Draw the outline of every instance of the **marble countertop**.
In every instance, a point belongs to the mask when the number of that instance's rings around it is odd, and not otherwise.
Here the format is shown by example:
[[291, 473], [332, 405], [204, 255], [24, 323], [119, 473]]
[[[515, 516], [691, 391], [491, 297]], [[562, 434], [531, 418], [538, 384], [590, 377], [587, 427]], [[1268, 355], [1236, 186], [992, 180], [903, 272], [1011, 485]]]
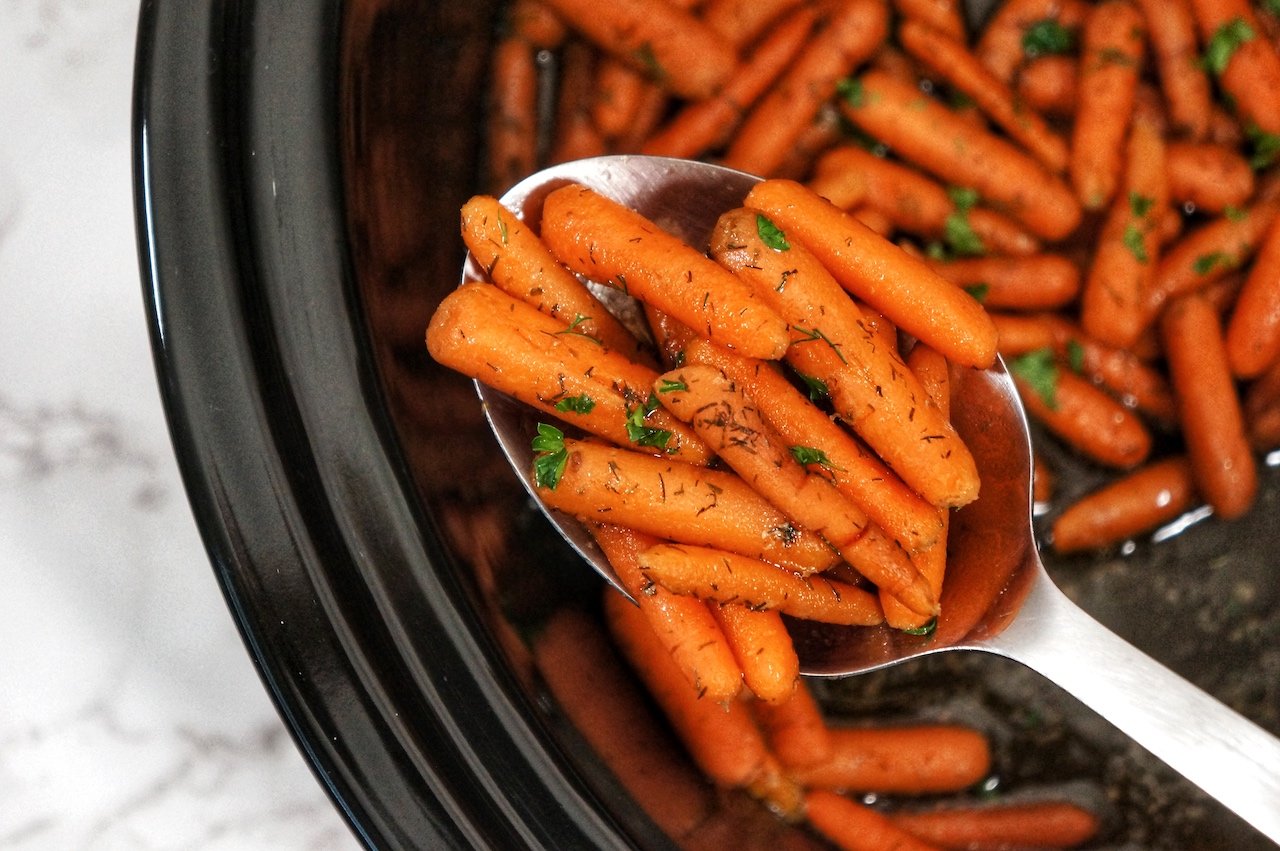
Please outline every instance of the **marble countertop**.
[[0, 514], [0, 677], [0, 847], [8, 849], [343, 849], [359, 847], [284, 729], [260, 682], [220, 595], [182, 490], [164, 422], [148, 344], [134, 236], [130, 166], [130, 96], [137, 0], [21, 0], [0, 5]]

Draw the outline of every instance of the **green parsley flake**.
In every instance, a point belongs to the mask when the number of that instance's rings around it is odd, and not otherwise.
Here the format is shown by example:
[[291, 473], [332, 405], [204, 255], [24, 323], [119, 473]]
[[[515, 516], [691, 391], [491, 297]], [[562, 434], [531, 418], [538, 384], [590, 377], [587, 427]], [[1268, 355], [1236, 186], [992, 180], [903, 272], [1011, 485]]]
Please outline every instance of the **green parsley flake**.
[[859, 108], [866, 104], [865, 93], [862, 80], [857, 78], [846, 78], [837, 81], [837, 93], [850, 107]]
[[1246, 134], [1252, 146], [1252, 151], [1249, 162], [1254, 171], [1260, 171], [1270, 167], [1280, 156], [1280, 135], [1267, 132], [1262, 130], [1255, 125], [1250, 125], [1246, 130]]
[[969, 221], [968, 210], [957, 209], [948, 215], [944, 223], [943, 239], [946, 244], [956, 255], [967, 256], [979, 256], [985, 254], [986, 248], [980, 237], [973, 230]]
[[1211, 252], [1197, 257], [1193, 263], [1192, 267], [1195, 274], [1203, 276], [1208, 274], [1219, 266], [1228, 269], [1233, 268], [1235, 264], [1232, 258], [1224, 252]]
[[1240, 46], [1255, 38], [1255, 32], [1243, 18], [1236, 17], [1218, 27], [1206, 45], [1201, 61], [1204, 68], [1215, 75], [1221, 75]]
[[1136, 224], [1129, 223], [1123, 232], [1122, 239], [1123, 244], [1140, 263], [1149, 263], [1149, 257], [1143, 239], [1143, 234]]
[[797, 372], [798, 377], [807, 389], [810, 400], [816, 403], [830, 398], [830, 391], [828, 385], [820, 378]]
[[665, 449], [673, 436], [671, 431], [650, 426], [646, 422], [647, 417], [657, 409], [659, 404], [656, 395], [651, 394], [645, 404], [629, 410], [625, 426], [629, 439], [637, 446]]
[[935, 632], [937, 625], [937, 619], [935, 616], [925, 623], [917, 627], [903, 627], [900, 631], [908, 635], [923, 636], [931, 635]]
[[824, 451], [816, 448], [799, 445], [789, 446], [790, 455], [799, 463], [804, 466], [817, 465], [825, 469], [838, 470]]
[[1010, 371], [1027, 383], [1048, 408], [1056, 409], [1057, 405], [1056, 392], [1059, 375], [1057, 363], [1052, 349], [1046, 347], [1023, 354], [1010, 360], [1008, 364]]
[[558, 401], [554, 406], [557, 411], [581, 414], [588, 414], [595, 406], [595, 401], [584, 393], [577, 396], [566, 397]]
[[1154, 199], [1134, 192], [1130, 192], [1129, 197], [1130, 209], [1134, 217], [1141, 218], [1147, 216], [1154, 204]]
[[559, 428], [540, 422], [537, 426], [537, 433], [532, 442], [532, 448], [535, 453], [534, 466], [534, 479], [536, 487], [543, 487], [554, 490], [560, 481], [567, 464], [567, 450], [564, 443], [564, 434]]
[[674, 392], [682, 392], [688, 390], [688, 386], [684, 381], [667, 379], [662, 379], [657, 391], [662, 394]]
[[789, 251], [790, 246], [783, 231], [776, 226], [768, 217], [758, 212], [756, 218], [757, 233], [766, 246], [776, 251]]
[[1054, 19], [1043, 19], [1034, 23], [1025, 30], [1021, 42], [1024, 53], [1029, 59], [1049, 55], [1069, 54], [1075, 47], [1075, 37], [1073, 32]]
[[983, 282], [979, 282], [964, 288], [967, 293], [980, 303], [985, 302], [990, 290], [990, 284]]
[[1072, 339], [1067, 342], [1066, 349], [1068, 364], [1072, 371], [1077, 374], [1082, 374], [1084, 369], [1085, 359], [1085, 348], [1077, 339]]

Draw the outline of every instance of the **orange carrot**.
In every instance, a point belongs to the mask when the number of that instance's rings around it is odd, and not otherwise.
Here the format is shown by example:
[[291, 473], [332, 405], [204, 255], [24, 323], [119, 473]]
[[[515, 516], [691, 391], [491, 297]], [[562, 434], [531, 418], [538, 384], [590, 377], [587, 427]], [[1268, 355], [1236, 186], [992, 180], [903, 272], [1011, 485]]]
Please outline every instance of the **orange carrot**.
[[886, 815], [872, 808], [830, 791], [818, 789], [805, 792], [805, 811], [807, 820], [824, 836], [843, 851], [929, 851], [938, 847], [921, 840], [893, 823]]
[[681, 422], [655, 410], [645, 420], [641, 435], [653, 438], [635, 445], [632, 437], [637, 412], [643, 412], [656, 372], [574, 333], [571, 328], [486, 283], [466, 283], [446, 297], [431, 319], [426, 338], [428, 350], [437, 362], [486, 384], [556, 418], [621, 445], [647, 446], [650, 451], [703, 464], [710, 458], [705, 446]]
[[1124, 469], [1131, 468], [1143, 462], [1151, 452], [1152, 440], [1149, 430], [1135, 414], [1087, 380], [1067, 369], [1048, 364], [1033, 352], [1009, 364], [1028, 414], [1087, 457], [1103, 465]]
[[928, 69], [957, 90], [970, 97], [991, 120], [1053, 172], [1062, 172], [1068, 163], [1068, 148], [1066, 142], [1032, 109], [1017, 101], [1009, 85], [994, 75], [962, 41], [918, 21], [909, 19], [900, 24], [898, 35], [903, 47]]
[[514, 213], [492, 196], [473, 196], [461, 209], [461, 223], [463, 240], [472, 256], [493, 283], [512, 296], [530, 304], [542, 312], [573, 328], [581, 336], [591, 338], [632, 360], [643, 362], [650, 358], [643, 353], [637, 340], [578, 279], [560, 264], [542, 242]]
[[764, 242], [760, 228], [775, 227], [767, 218], [745, 209], [722, 214], [712, 234], [712, 250], [718, 261], [735, 271], [789, 322], [798, 339], [788, 350], [787, 361], [802, 373], [821, 382], [839, 414], [906, 483], [929, 502], [940, 505], [959, 505], [972, 500], [979, 485], [970, 453], [926, 397], [892, 345], [885, 345], [870, 333], [868, 319], [805, 244], [780, 235], [788, 248], [778, 251]]
[[1237, 299], [1226, 330], [1226, 345], [1229, 362], [1235, 375], [1244, 378], [1255, 378], [1280, 358], [1280, 217], [1265, 234], [1260, 248]]
[[1028, 58], [1024, 40], [1029, 28], [1044, 22], [1053, 22], [1070, 33], [1079, 29], [1090, 8], [1090, 4], [1076, 0], [1008, 0], [998, 6], [978, 37], [975, 50], [985, 65], [1000, 79], [1006, 82], [1011, 81], [1021, 64]]
[[585, 0], [542, 0], [567, 23], [597, 47], [648, 74], [676, 94], [690, 98], [702, 98], [714, 95], [733, 73], [737, 64], [736, 51], [726, 40], [689, 12], [666, 0], [615, 0], [606, 4]]
[[1220, 87], [1230, 96], [1243, 123], [1273, 134], [1280, 133], [1280, 58], [1273, 44], [1261, 36], [1260, 24], [1248, 0], [1192, 0], [1191, 4], [1206, 48], [1206, 62], [1217, 76]]
[[994, 312], [990, 315], [997, 328], [999, 339], [999, 351], [1004, 358], [1009, 359], [1041, 350], [1054, 350], [1061, 341], [1059, 334], [1060, 325], [1056, 314], [1037, 313], [1029, 314]]
[[805, 42], [817, 17], [817, 9], [803, 8], [788, 14], [787, 19], [771, 31], [759, 47], [753, 50], [740, 69], [716, 97], [688, 103], [666, 124], [643, 143], [640, 150], [643, 154], [677, 157], [693, 157], [725, 144], [740, 123], [745, 112], [769, 87]]
[[838, 83], [869, 57], [886, 37], [888, 29], [887, 10], [881, 0], [840, 0], [830, 5], [830, 14], [791, 65], [764, 97], [754, 106], [735, 136], [724, 157], [724, 165], [762, 175], [772, 175], [824, 104], [836, 94]]
[[659, 544], [641, 554], [641, 565], [651, 579], [673, 591], [723, 603], [734, 602], [763, 610], [776, 610], [793, 617], [841, 625], [864, 626], [882, 623], [883, 615], [875, 596], [860, 588], [819, 575], [804, 577], [770, 564], [723, 550], [680, 544]]
[[1280, 363], [1272, 366], [1247, 386], [1242, 404], [1246, 427], [1251, 446], [1256, 450], [1267, 451], [1280, 447]]
[[767, 771], [770, 759], [764, 740], [746, 705], [738, 701], [720, 703], [699, 698], [670, 659], [664, 646], [657, 640], [644, 616], [632, 603], [616, 593], [606, 592], [604, 599], [606, 623], [619, 649], [648, 689], [699, 768], [717, 784], [728, 787], [742, 787], [756, 781]]
[[959, 791], [983, 779], [991, 768], [991, 756], [987, 740], [980, 732], [963, 726], [938, 724], [912, 726], [888, 726], [879, 728], [835, 727], [831, 729], [832, 755], [828, 761], [808, 767], [794, 768], [792, 774], [805, 786], [825, 789], [912, 795]]
[[762, 361], [743, 358], [705, 341], [695, 341], [685, 352], [687, 364], [710, 364], [720, 369], [750, 395], [765, 418], [789, 445], [810, 447], [822, 452], [827, 462], [820, 470], [839, 490], [861, 507], [872, 521], [910, 552], [934, 545], [941, 528], [936, 511], [877, 457], [799, 391], [781, 371]]
[[1087, 809], [1065, 801], [1035, 802], [943, 807], [920, 811], [892, 811], [887, 815], [894, 824], [922, 840], [947, 848], [1069, 848], [1085, 843], [1098, 832], [1099, 818]]
[[775, 704], [787, 702], [796, 691], [799, 678], [799, 662], [793, 643], [778, 611], [757, 611], [736, 603], [709, 606], [727, 639], [742, 672], [743, 682], [755, 697], [766, 703]]
[[1066, 306], [1080, 293], [1080, 269], [1074, 262], [1060, 254], [1042, 253], [1023, 257], [992, 256], [929, 261], [931, 267], [949, 280], [973, 294], [987, 309], [1039, 310]]
[[554, 130], [547, 156], [548, 162], [553, 164], [603, 154], [607, 149], [606, 141], [594, 123], [591, 114], [596, 55], [590, 46], [577, 39], [569, 39], [561, 51], [559, 82], [556, 98]]
[[551, 252], [572, 270], [598, 282], [615, 286], [644, 302], [649, 303], [722, 344], [754, 357], [779, 358], [790, 343], [785, 321], [765, 305], [736, 276], [637, 213], [585, 187], [573, 184], [552, 191], [544, 200], [541, 235]]
[[655, 84], [645, 76], [643, 72], [613, 56], [608, 56], [597, 62], [590, 110], [593, 123], [602, 136], [608, 139], [615, 139], [625, 133], [633, 121], [643, 101], [646, 88]]
[[[812, 447], [788, 447], [764, 420], [754, 402], [716, 367], [691, 363], [664, 374], [655, 384], [661, 403], [708, 441], [720, 458], [757, 491], [801, 526], [821, 535], [866, 577], [913, 610], [929, 616], [936, 610], [936, 596], [901, 549], [882, 538], [884, 534], [871, 527], [865, 513], [821, 475], [809, 473], [798, 451], [813, 452]], [[826, 458], [811, 463], [830, 464]]]
[[1150, 463], [1086, 495], [1066, 508], [1053, 524], [1052, 543], [1056, 552], [1065, 553], [1108, 547], [1169, 522], [1193, 507], [1196, 496], [1190, 465], [1185, 456], [1176, 456]]
[[964, 5], [954, 0], [894, 0], [894, 5], [899, 15], [905, 19], [922, 23], [960, 42], [967, 41], [967, 29], [964, 17]]
[[561, 46], [566, 36], [566, 26], [542, 0], [513, 0], [510, 22], [512, 33], [534, 47], [542, 49], [555, 49]]
[[794, 181], [767, 180], [754, 186], [744, 204], [766, 214], [774, 223], [821, 260], [841, 285], [893, 321], [896, 325], [960, 364], [983, 367], [991, 364], [995, 351], [995, 332], [988, 316], [972, 297], [929, 269], [927, 265], [865, 228], [850, 216]]
[[802, 678], [788, 700], [776, 703], [756, 705], [756, 716], [765, 734], [769, 747], [786, 769], [819, 763], [829, 758], [831, 750], [830, 732], [821, 709], [806, 681]]
[[590, 523], [609, 522], [663, 538], [728, 549], [808, 574], [825, 569], [839, 560], [834, 551], [814, 533], [797, 529], [787, 517], [768, 503], [736, 475], [593, 443], [564, 439], [565, 464], [562, 476], [554, 488], [541, 483], [537, 490], [544, 503]]
[[630, 122], [613, 141], [613, 151], [618, 152], [637, 151], [665, 119], [673, 98], [666, 90], [659, 85], [651, 82], [642, 88]]
[[1080, 322], [1086, 332], [1105, 343], [1126, 348], [1133, 345], [1150, 322], [1147, 303], [1154, 279], [1160, 245], [1159, 223], [1168, 207], [1169, 195], [1166, 177], [1164, 142], [1157, 129], [1144, 119], [1133, 122], [1127, 149], [1128, 153], [1123, 180], [1123, 191], [1116, 194], [1106, 219], [1086, 279], [1081, 299]]
[[1028, 62], [1019, 73], [1016, 82], [1016, 92], [1023, 102], [1044, 115], [1052, 117], [1070, 117], [1076, 113], [1078, 62], [1074, 57], [1059, 55], [1044, 55]]
[[1041, 454], [1033, 454], [1032, 489], [1032, 495], [1034, 503], [1047, 504], [1051, 500], [1056, 489], [1056, 476], [1053, 470]]
[[1171, 142], [1167, 147], [1166, 165], [1170, 197], [1177, 201], [1191, 203], [1205, 213], [1221, 213], [1232, 207], [1239, 208], [1247, 204], [1255, 189], [1254, 173], [1247, 160], [1239, 151], [1224, 145], [1211, 143]]
[[1105, 0], [1095, 7], [1086, 20], [1083, 31], [1076, 115], [1072, 133], [1070, 170], [1073, 186], [1082, 205], [1089, 210], [1102, 210], [1116, 193], [1121, 181], [1126, 137], [1132, 116], [1145, 45], [1145, 22], [1138, 10], [1125, 0]]
[[672, 593], [647, 581], [640, 568], [639, 553], [659, 542], [656, 538], [624, 527], [602, 524], [592, 527], [592, 534], [613, 567], [623, 586], [644, 614], [659, 641], [665, 646], [670, 657], [701, 697], [718, 702], [728, 701], [739, 693], [743, 680], [743, 673], [729, 639], [709, 607], [700, 601]]
[[1188, 0], [1138, 0], [1148, 31], [1161, 89], [1173, 128], [1190, 140], [1202, 140], [1208, 134], [1211, 117], [1212, 87], [1200, 61], [1196, 23]]
[[1213, 307], [1201, 297], [1192, 295], [1176, 299], [1165, 311], [1160, 327], [1171, 380], [1177, 400], [1182, 429], [1197, 488], [1216, 514], [1225, 519], [1239, 517], [1252, 505], [1258, 486], [1257, 472], [1246, 436], [1240, 402], [1230, 370], [1218, 316]]
[[776, 25], [800, 11], [796, 7], [801, 6], [804, 0], [708, 0], [702, 8], [701, 17], [706, 24], [726, 38], [730, 43], [740, 48], [754, 42], [763, 35], [771, 24]]
[[535, 170], [537, 158], [537, 71], [534, 49], [522, 39], [509, 37], [498, 40], [492, 55], [492, 93], [487, 122], [487, 143], [488, 184], [494, 193], [500, 193]]
[[1080, 222], [1081, 210], [1069, 187], [1030, 156], [996, 134], [979, 128], [916, 89], [881, 72], [871, 71], [860, 76], [856, 98], [846, 98], [841, 104], [842, 114], [856, 126], [888, 146], [900, 156], [951, 184], [976, 190], [982, 201], [1014, 217], [1036, 235], [1057, 240], [1072, 232]]

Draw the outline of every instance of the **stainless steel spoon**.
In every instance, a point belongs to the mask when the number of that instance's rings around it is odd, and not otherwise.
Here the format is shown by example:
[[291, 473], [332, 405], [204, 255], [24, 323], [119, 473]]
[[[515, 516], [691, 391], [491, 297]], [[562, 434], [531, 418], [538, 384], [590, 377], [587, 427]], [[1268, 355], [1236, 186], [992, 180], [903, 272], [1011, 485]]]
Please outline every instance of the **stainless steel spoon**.
[[[937, 629], [931, 636], [914, 636], [890, 629], [845, 628], [813, 623], [799, 624], [794, 633], [805, 674], [832, 678], [862, 673], [924, 655], [951, 650], [981, 650], [1019, 661], [1065, 689], [1274, 841], [1280, 844], [1280, 741], [1106, 629], [1067, 598], [1051, 581], [1039, 559], [1031, 525], [1031, 446], [1026, 419], [1010, 377], [1001, 364], [989, 370], [959, 369], [953, 377], [952, 421], [975, 455], [981, 477], [981, 498], [954, 513], [949, 540], [948, 572]], [[704, 245], [719, 214], [738, 205], [758, 178], [707, 164], [649, 157], [617, 156], [579, 161], [544, 170], [519, 183], [501, 198], [526, 221], [537, 221], [545, 194], [569, 181], [584, 184], [637, 210], [696, 247]], [[529, 478], [533, 457], [531, 441], [538, 415], [501, 394], [477, 384], [489, 421], [509, 460], [536, 500]], [[538, 502], [557, 529], [607, 581], [620, 588], [614, 572], [581, 523]], [[481, 279], [482, 273], [469, 258], [463, 280]]]

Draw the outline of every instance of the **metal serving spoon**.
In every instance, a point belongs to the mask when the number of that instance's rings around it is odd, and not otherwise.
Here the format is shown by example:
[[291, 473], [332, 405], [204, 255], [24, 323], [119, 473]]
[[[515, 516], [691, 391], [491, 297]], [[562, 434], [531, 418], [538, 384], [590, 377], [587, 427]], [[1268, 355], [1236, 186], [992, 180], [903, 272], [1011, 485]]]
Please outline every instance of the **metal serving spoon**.
[[[953, 376], [952, 421], [974, 455], [981, 475], [981, 498], [952, 515], [946, 580], [937, 627], [931, 636], [915, 636], [887, 628], [844, 628], [809, 622], [797, 623], [794, 636], [805, 674], [834, 678], [865, 672], [928, 654], [951, 650], [981, 650], [1016, 660], [1056, 683], [1276, 842], [1280, 844], [1280, 740], [1131, 646], [1085, 613], [1051, 582], [1038, 556], [1031, 524], [1031, 444], [1025, 416], [1009, 375], [999, 363], [990, 370], [958, 369]], [[758, 177], [704, 163], [638, 156], [613, 156], [573, 162], [539, 172], [513, 187], [500, 200], [527, 221], [537, 221], [545, 194], [569, 181], [584, 184], [639, 211], [696, 247], [704, 245], [718, 215], [739, 205]], [[529, 476], [533, 459], [531, 439], [539, 415], [502, 394], [476, 384], [490, 423], [507, 457], [537, 501]], [[604, 578], [622, 590], [614, 572], [582, 524], [537, 502], [560, 533]], [[481, 279], [482, 273], [469, 257], [463, 280]]]

